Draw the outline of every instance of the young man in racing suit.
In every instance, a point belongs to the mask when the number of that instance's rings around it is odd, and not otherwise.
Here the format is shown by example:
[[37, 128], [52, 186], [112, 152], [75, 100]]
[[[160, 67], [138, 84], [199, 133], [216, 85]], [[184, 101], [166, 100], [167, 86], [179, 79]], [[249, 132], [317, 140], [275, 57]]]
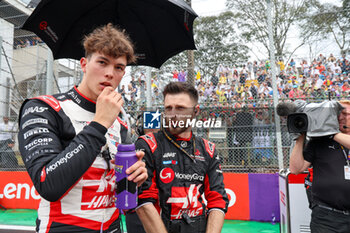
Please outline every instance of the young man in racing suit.
[[[164, 101], [164, 111], [165, 125], [161, 131], [141, 136], [136, 143], [136, 148], [144, 150], [145, 154], [146, 167], [148, 171], [148, 178], [139, 190], [139, 203], [136, 211], [148, 233], [176, 232], [180, 233], [200, 233], [208, 232], [212, 233], [221, 232], [228, 204], [228, 200], [223, 181], [223, 176], [220, 163], [220, 159], [215, 148], [215, 144], [194, 135], [191, 126], [186, 125], [187, 120], [192, 120], [197, 115], [199, 110], [197, 89], [187, 83], [175, 82], [167, 85], [163, 91]], [[161, 216], [154, 205], [161, 207]], [[203, 202], [202, 193], [207, 201], [207, 205]]]
[[[127, 125], [118, 118], [123, 102], [121, 95], [115, 91], [125, 72], [126, 65], [135, 60], [132, 44], [125, 35], [110, 24], [93, 30], [84, 40], [85, 56], [80, 60], [83, 76], [81, 84], [66, 93], [49, 96], [41, 96], [25, 101], [20, 112], [20, 131], [18, 135], [20, 149], [24, 163], [37, 191], [42, 197], [38, 211], [37, 232], [41, 233], [64, 232], [82, 232], [86, 233], [99, 232], [120, 232], [119, 212], [114, 203], [115, 176], [111, 161], [111, 157], [116, 153], [118, 144], [125, 141]], [[147, 174], [145, 163], [141, 161], [144, 153], [137, 153], [139, 160], [126, 172], [130, 174], [128, 179], [140, 184], [146, 180]]]

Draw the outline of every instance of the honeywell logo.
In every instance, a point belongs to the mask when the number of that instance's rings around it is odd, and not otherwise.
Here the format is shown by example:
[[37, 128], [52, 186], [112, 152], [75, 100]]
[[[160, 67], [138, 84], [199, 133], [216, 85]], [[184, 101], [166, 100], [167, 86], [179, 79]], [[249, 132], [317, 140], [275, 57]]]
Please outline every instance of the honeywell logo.
[[66, 155], [57, 161], [53, 164], [50, 165], [46, 170], [46, 174], [53, 171], [58, 167], [63, 164], [67, 163], [69, 159], [70, 159], [75, 155], [81, 151], [84, 147], [82, 144], [79, 144], [76, 148], [71, 151], [66, 153]]
[[197, 180], [202, 181], [204, 180], [204, 176], [201, 176], [196, 173], [192, 174], [183, 174], [176, 172], [175, 173], [175, 177], [178, 179], [183, 179], [191, 181], [193, 180], [195, 181]]

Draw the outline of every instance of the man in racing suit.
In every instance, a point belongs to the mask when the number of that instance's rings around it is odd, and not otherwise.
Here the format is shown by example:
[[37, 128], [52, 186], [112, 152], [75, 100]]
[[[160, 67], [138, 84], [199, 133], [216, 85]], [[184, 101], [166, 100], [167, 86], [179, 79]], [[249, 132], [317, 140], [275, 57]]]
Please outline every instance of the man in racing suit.
[[[83, 73], [83, 78], [80, 85], [63, 94], [41, 96], [25, 101], [20, 111], [20, 130], [18, 135], [20, 151], [27, 170], [37, 191], [42, 197], [38, 211], [37, 232], [41, 233], [64, 232], [82, 232], [86, 233], [99, 232], [120, 232], [119, 219], [119, 213], [114, 204], [115, 177], [111, 161], [111, 157], [117, 152], [117, 145], [126, 140], [127, 126], [122, 120], [118, 118], [123, 101], [120, 94], [114, 91], [124, 74], [126, 65], [135, 60], [132, 45], [124, 34], [110, 24], [96, 29], [84, 39], [84, 47], [87, 55], [80, 62]], [[131, 174], [128, 179], [140, 184], [147, 178], [145, 163], [141, 161], [144, 153], [137, 153], [139, 161], [134, 164], [127, 173]]]
[[[145, 154], [146, 167], [148, 171], [148, 178], [139, 191], [139, 203], [136, 210], [147, 232], [177, 232], [182, 233], [221, 232], [224, 219], [228, 204], [228, 198], [224, 186], [219, 156], [215, 148], [215, 144], [194, 135], [190, 126], [179, 127], [182, 123], [192, 119], [197, 115], [199, 110], [197, 89], [187, 83], [175, 82], [167, 85], [164, 90], [164, 115], [166, 124], [161, 131], [141, 136], [136, 143], [136, 148], [144, 150]], [[161, 217], [154, 205], [159, 205], [161, 209]], [[207, 201], [207, 206], [203, 200], [202, 193]]]

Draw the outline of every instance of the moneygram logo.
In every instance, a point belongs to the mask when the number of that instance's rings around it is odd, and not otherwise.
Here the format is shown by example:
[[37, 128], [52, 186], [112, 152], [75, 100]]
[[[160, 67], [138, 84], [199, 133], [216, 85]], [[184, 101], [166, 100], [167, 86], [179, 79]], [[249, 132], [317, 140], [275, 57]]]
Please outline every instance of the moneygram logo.
[[161, 170], [160, 174], [160, 178], [163, 183], [169, 183], [173, 181], [175, 176], [174, 171], [170, 168], [165, 168]]
[[191, 181], [198, 181], [196, 180], [202, 181], [204, 180], [204, 176], [201, 176], [196, 173], [192, 174], [183, 174], [176, 172], [175, 175], [176, 178], [179, 179], [183, 179]]

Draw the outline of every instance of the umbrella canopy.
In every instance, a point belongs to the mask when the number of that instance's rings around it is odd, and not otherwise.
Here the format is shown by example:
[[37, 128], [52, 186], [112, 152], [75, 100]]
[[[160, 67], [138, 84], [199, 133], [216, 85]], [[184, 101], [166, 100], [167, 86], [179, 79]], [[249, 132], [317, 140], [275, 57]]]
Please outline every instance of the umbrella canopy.
[[99, 26], [111, 23], [120, 28], [125, 30], [133, 42], [135, 47], [135, 52], [138, 58], [137, 65], [145, 65], [158, 68], [169, 58], [184, 50], [195, 49], [193, 34], [193, 22], [197, 15], [188, 4], [181, 0], [42, 0], [21, 28], [34, 32], [49, 46], [53, 53], [54, 59], [65, 58], [71, 58], [79, 60], [84, 54], [84, 49], [82, 45], [82, 40], [86, 34], [90, 33], [94, 29]]

